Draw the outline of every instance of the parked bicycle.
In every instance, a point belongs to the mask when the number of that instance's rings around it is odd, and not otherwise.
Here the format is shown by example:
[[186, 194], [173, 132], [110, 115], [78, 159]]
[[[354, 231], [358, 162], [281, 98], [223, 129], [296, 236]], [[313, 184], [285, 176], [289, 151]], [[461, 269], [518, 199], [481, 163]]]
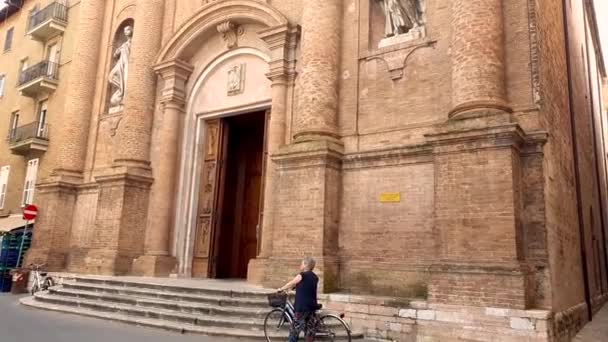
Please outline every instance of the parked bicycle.
[[32, 271], [31, 274], [33, 277], [32, 286], [30, 290], [31, 296], [40, 291], [45, 291], [56, 284], [52, 277], [49, 276], [47, 272], [41, 272], [42, 268], [47, 264], [30, 264], [29, 267]]
[[[279, 341], [284, 342], [289, 338], [290, 329], [293, 329], [295, 314], [293, 303], [288, 298], [287, 294], [283, 293], [276, 293], [268, 296], [270, 306], [275, 307], [266, 316], [264, 322], [264, 331], [267, 342]], [[351, 341], [351, 330], [347, 323], [342, 318], [345, 316], [321, 312], [322, 306], [320, 304], [309, 324], [315, 333], [314, 338], [315, 341]]]

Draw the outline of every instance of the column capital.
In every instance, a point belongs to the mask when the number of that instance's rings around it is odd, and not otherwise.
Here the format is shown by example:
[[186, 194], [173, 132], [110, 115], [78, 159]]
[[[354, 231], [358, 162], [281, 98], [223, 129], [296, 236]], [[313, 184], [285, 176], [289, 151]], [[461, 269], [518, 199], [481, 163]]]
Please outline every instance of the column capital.
[[161, 91], [160, 102], [166, 105], [170, 103], [183, 106], [186, 101], [186, 86], [188, 79], [194, 68], [188, 63], [179, 59], [174, 59], [159, 64], [154, 67], [154, 71], [163, 79], [163, 88]]
[[273, 27], [263, 30], [258, 33], [258, 37], [264, 41], [270, 50], [270, 55], [271, 59], [269, 63], [269, 72], [265, 75], [275, 84], [285, 84], [290, 79], [295, 77], [295, 51], [301, 31], [300, 26], [291, 26], [286, 24]]

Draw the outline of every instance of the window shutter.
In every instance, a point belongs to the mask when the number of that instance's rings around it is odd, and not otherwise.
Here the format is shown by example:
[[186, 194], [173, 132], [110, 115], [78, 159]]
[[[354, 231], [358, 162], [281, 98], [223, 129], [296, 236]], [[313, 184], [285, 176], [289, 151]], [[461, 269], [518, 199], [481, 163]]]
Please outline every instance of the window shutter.
[[8, 178], [10, 170], [10, 166], [5, 166], [1, 168], [0, 169], [0, 209], [3, 209], [4, 207], [5, 202], [8, 183]]
[[7, 30], [6, 35], [4, 49], [4, 51], [7, 51], [11, 49], [12, 44], [13, 34], [14, 29], [12, 26], [11, 28]]

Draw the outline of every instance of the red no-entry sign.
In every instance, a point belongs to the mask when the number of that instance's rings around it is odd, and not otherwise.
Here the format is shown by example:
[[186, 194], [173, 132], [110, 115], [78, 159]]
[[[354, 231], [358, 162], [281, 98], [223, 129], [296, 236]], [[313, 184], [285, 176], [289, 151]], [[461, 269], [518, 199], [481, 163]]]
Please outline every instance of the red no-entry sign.
[[37, 208], [35, 205], [27, 205], [23, 210], [23, 219], [29, 221], [34, 219], [35, 217], [36, 219], [38, 209]]

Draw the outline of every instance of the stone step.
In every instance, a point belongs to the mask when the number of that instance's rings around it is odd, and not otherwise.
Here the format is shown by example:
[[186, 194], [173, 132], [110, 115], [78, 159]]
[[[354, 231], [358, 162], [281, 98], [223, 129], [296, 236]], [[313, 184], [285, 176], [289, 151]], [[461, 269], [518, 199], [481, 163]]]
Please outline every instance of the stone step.
[[200, 313], [184, 312], [173, 310], [149, 307], [145, 307], [132, 304], [111, 302], [104, 300], [87, 299], [65, 296], [50, 292], [36, 294], [36, 300], [57, 305], [78, 307], [103, 312], [113, 312], [138, 317], [158, 319], [167, 321], [200, 326], [209, 326], [231, 328], [246, 330], [263, 330], [263, 318], [268, 310], [255, 317], [244, 317], [226, 316], [212, 312], [206, 313]]
[[186, 313], [208, 315], [219, 315], [237, 318], [263, 318], [270, 309], [268, 306], [255, 308], [251, 307], [225, 306], [202, 303], [179, 301], [163, 299], [138, 297], [126, 295], [106, 294], [97, 292], [81, 291], [56, 286], [48, 290], [48, 295], [40, 298], [49, 301], [55, 298], [59, 298], [64, 301], [90, 300], [96, 303], [103, 303], [109, 306], [124, 304], [154, 310], [163, 309]]
[[208, 296], [218, 296], [236, 298], [248, 298], [260, 300], [266, 300], [267, 295], [272, 291], [259, 289], [258, 292], [250, 289], [243, 289], [235, 290], [227, 288], [194, 287], [171, 285], [154, 282], [155, 278], [151, 278], [149, 282], [129, 280], [120, 278], [101, 277], [91, 276], [71, 276], [64, 279], [75, 283], [104, 285], [108, 286], [134, 288], [152, 290], [175, 293]]
[[217, 295], [206, 295], [185, 293], [125, 286], [106, 285], [94, 283], [85, 283], [73, 281], [64, 281], [62, 284], [63, 288], [67, 290], [85, 291], [97, 293], [134, 296], [140, 298], [150, 298], [197, 303], [210, 304], [220, 306], [234, 306], [243, 307], [266, 308], [269, 306], [266, 298], [249, 298], [247, 297], [239, 298]]
[[[95, 301], [69, 298], [65, 298], [49, 293], [42, 292], [33, 297], [25, 297], [20, 300], [23, 305], [41, 309], [98, 318], [149, 327], [170, 330], [182, 333], [197, 333], [212, 336], [244, 338], [254, 340], [265, 340], [263, 329], [263, 321], [254, 319], [241, 324], [252, 323], [260, 328], [242, 328], [238, 325], [234, 326], [226, 326], [218, 325], [227, 322], [233, 322], [220, 317], [214, 316], [191, 315], [182, 313], [170, 312], [170, 310], [162, 310], [148, 311], [128, 305], [101, 305]], [[353, 332], [352, 339], [362, 339], [362, 334]], [[140, 314], [146, 311], [146, 315]], [[179, 316], [179, 320], [174, 319]]]
[[210, 336], [243, 338], [260, 341], [265, 340], [263, 331], [235, 329], [236, 328], [226, 328], [210, 326], [201, 326], [197, 325], [138, 316], [134, 316], [127, 314], [114, 312], [100, 311], [87, 308], [40, 301], [38, 297], [25, 297], [20, 300], [22, 304], [28, 306], [40, 309], [97, 318], [148, 327], [168, 330], [183, 333], [195, 333]]

